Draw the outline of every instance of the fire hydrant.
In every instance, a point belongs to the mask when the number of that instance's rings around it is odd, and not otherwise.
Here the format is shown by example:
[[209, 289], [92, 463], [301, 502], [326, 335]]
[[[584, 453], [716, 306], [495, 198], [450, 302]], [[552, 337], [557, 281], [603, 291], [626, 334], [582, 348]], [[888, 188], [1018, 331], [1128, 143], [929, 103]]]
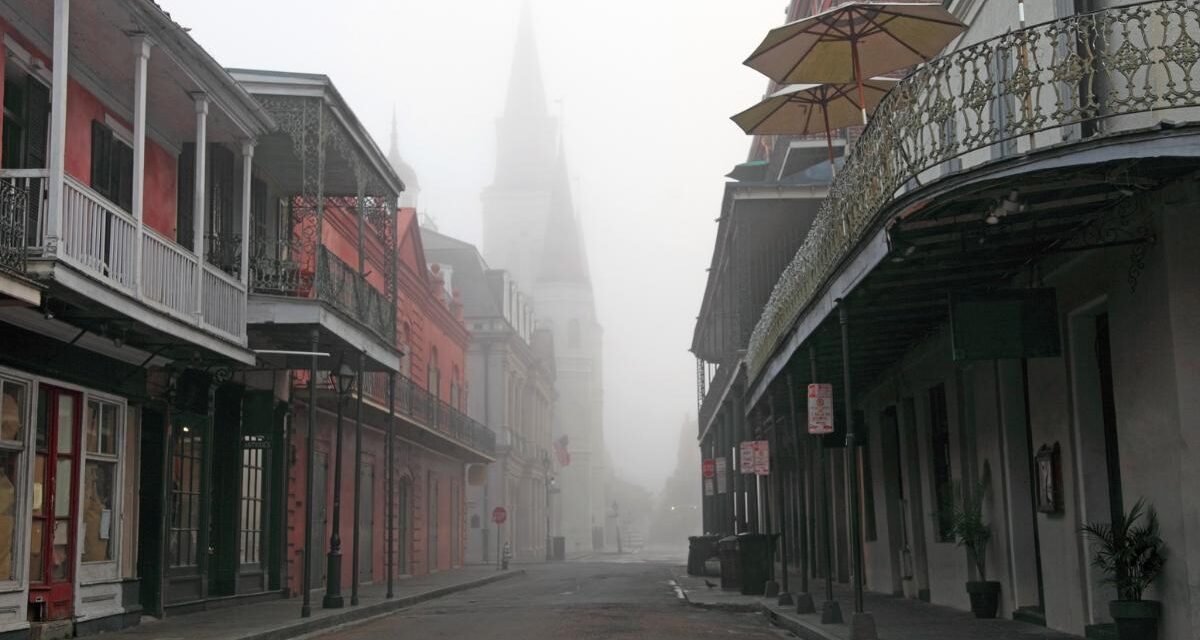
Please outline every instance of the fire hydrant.
[[511, 547], [509, 542], [505, 542], [503, 549], [502, 556], [502, 569], [507, 571], [512, 556]]

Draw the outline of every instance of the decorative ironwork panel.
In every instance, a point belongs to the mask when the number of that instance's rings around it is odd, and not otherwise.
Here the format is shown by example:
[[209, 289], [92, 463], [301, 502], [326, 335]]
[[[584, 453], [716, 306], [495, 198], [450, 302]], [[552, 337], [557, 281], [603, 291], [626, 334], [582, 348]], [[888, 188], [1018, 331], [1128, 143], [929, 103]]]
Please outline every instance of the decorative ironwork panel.
[[27, 189], [4, 179], [0, 184], [0, 268], [24, 273], [26, 253], [26, 219], [28, 212], [28, 194]]
[[792, 326], [840, 264], [875, 225], [900, 189], [926, 172], [971, 153], [988, 149], [1043, 132], [1149, 111], [1200, 106], [1200, 0], [1158, 0], [1081, 14], [1003, 34], [945, 55], [918, 67], [884, 98], [835, 180], [805, 241], [778, 280], [748, 343], [748, 361], [750, 378], [755, 378]]

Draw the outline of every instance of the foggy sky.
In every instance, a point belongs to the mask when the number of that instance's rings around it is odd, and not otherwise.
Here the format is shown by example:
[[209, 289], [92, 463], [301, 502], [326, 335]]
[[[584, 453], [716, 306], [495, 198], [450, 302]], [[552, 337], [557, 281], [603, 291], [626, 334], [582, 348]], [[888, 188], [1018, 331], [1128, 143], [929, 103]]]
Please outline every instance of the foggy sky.
[[[563, 118], [576, 205], [581, 216], [600, 321], [604, 329], [605, 437], [619, 476], [657, 492], [673, 470], [682, 417], [696, 414], [695, 362], [688, 349], [711, 254], [725, 173], [746, 156], [750, 141], [727, 118], [754, 103], [766, 89], [766, 79], [740, 64], [770, 28], [783, 22], [786, 0], [535, 0], [531, 3], [550, 109]], [[482, 239], [480, 191], [493, 180], [495, 121], [502, 112], [521, 0], [158, 0], [224, 66], [328, 74], [386, 153], [393, 106], [397, 113], [401, 154], [416, 169], [422, 188], [420, 206], [434, 217], [441, 231], [479, 245]]]

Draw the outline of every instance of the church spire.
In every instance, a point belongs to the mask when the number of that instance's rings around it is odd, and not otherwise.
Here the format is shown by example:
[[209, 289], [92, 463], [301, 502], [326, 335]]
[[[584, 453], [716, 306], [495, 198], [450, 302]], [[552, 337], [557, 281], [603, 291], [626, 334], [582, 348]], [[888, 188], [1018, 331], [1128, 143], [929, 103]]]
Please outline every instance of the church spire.
[[515, 45], [506, 106], [504, 114], [505, 118], [522, 117], [547, 117], [546, 97], [534, 31], [531, 4], [526, 0], [522, 5], [521, 13]]
[[547, 218], [542, 255], [538, 271], [537, 280], [544, 283], [567, 283], [590, 285], [588, 262], [581, 231], [574, 207], [563, 137], [560, 136], [549, 210]]
[[405, 185], [405, 191], [400, 194], [400, 206], [416, 208], [417, 204], [420, 186], [415, 170], [401, 157], [399, 149], [399, 139], [396, 110], [393, 104], [389, 151], [387, 157], [389, 164]]

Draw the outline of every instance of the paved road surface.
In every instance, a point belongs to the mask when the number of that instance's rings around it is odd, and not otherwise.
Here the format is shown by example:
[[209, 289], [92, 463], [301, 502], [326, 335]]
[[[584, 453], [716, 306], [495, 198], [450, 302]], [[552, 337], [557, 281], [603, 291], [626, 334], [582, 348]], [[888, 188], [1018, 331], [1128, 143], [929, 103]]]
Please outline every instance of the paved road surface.
[[432, 601], [372, 622], [323, 635], [322, 640], [374, 640], [380, 638], [535, 640], [642, 639], [664, 640], [708, 638], [775, 639], [792, 637], [768, 625], [761, 615], [708, 611], [691, 607], [677, 598], [671, 580], [670, 565], [630, 556], [613, 556], [562, 564], [525, 566], [528, 575]]

